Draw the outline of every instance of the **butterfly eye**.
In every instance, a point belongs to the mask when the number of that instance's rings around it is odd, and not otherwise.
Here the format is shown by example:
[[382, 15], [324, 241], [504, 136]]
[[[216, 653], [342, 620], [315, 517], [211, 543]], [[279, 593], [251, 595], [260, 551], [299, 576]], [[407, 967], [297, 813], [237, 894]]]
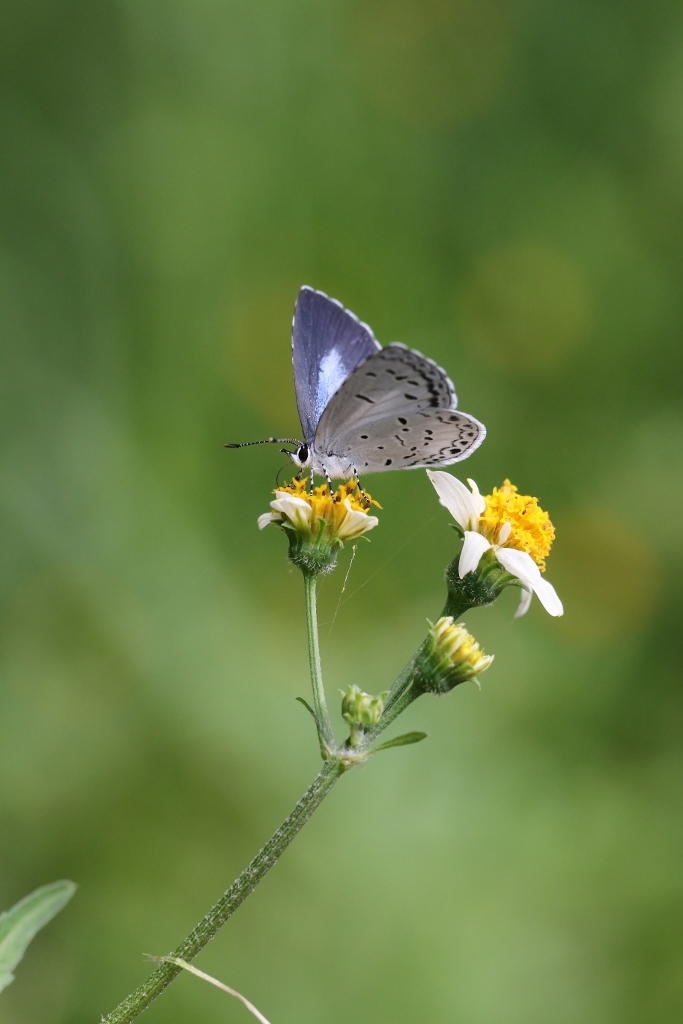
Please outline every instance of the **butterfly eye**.
[[309, 457], [309, 448], [307, 444], [303, 444], [298, 447], [296, 454], [297, 461], [303, 466], [307, 464]]

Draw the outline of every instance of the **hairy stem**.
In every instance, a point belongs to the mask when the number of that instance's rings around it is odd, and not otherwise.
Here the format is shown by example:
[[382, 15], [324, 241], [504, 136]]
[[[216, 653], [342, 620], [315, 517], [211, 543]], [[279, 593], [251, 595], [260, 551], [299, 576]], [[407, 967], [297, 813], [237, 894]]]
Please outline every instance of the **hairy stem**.
[[337, 748], [332, 728], [323, 684], [318, 635], [316, 591], [316, 574], [304, 572], [304, 580], [309, 661], [313, 696], [313, 704], [318, 727], [321, 752], [324, 759], [328, 757]]
[[[320, 772], [289, 815], [262, 849], [181, 944], [171, 953], [169, 957], [191, 962], [255, 888], [282, 854], [349, 766], [336, 757], [329, 757]], [[182, 970], [177, 964], [163, 962], [139, 987], [102, 1020], [101, 1024], [129, 1024], [157, 998]]]

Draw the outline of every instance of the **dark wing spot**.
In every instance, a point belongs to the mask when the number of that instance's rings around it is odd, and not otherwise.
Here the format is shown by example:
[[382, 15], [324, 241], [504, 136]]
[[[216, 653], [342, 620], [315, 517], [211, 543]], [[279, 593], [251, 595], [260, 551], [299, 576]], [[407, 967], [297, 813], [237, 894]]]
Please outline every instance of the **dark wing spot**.
[[398, 417], [398, 422], [402, 424], [403, 425], [405, 425], [407, 422], [406, 418], [402, 417]]
[[360, 435], [360, 438], [366, 440], [364, 439], [368, 439], [368, 435]]
[[375, 404], [374, 400], [360, 393], [354, 396], [358, 399], [364, 400], [370, 404]]
[[365, 375], [367, 377], [377, 377], [377, 374], [373, 371], [367, 371]]
[[392, 459], [388, 459], [385, 461], [385, 465], [388, 466], [392, 464]]
[[417, 396], [407, 393], [405, 393], [404, 396], [407, 400], [417, 400]]

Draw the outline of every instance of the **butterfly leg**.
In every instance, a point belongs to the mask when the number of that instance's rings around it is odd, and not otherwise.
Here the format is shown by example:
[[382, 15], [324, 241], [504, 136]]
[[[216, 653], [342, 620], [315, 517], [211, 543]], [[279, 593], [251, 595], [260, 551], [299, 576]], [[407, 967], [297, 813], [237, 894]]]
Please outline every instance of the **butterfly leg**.
[[329, 474], [325, 466], [322, 464], [322, 470], [325, 477], [330, 495], [332, 495], [333, 491], [332, 482]]
[[355, 478], [357, 487], [360, 493], [361, 499], [362, 504], [369, 506], [370, 502], [364, 489], [361, 483], [358, 471], [354, 465], [350, 464], [353, 476]]

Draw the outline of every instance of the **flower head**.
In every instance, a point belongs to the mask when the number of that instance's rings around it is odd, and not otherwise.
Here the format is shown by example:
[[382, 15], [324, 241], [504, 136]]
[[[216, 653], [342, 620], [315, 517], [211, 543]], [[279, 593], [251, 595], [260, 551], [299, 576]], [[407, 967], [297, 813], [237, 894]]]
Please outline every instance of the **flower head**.
[[551, 615], [558, 616], [564, 614], [562, 604], [553, 587], [541, 575], [555, 535], [554, 528], [547, 513], [539, 507], [538, 498], [518, 494], [517, 488], [506, 479], [503, 485], [483, 498], [473, 480], [468, 480], [470, 490], [460, 481], [449, 473], [426, 471], [442, 503], [451, 512], [465, 539], [457, 568], [460, 579], [478, 569], [485, 553], [491, 551], [502, 568], [522, 585], [523, 593], [516, 616], [524, 614], [530, 605], [532, 593], [536, 593], [544, 607]]
[[430, 622], [430, 632], [426, 643], [418, 658], [416, 669], [416, 678], [418, 686], [425, 692], [446, 693], [462, 682], [475, 678], [488, 668], [493, 660], [493, 655], [486, 655], [472, 635], [468, 633], [463, 624], [456, 624], [452, 616], [443, 616], [433, 626]]
[[507, 479], [500, 488], [494, 487], [492, 494], [485, 497], [485, 508], [479, 519], [478, 530], [493, 543], [506, 543], [509, 547], [527, 552], [539, 567], [541, 572], [545, 572], [545, 562], [555, 537], [555, 531], [548, 514], [538, 506], [538, 498], [519, 495], [517, 487]]
[[275, 490], [275, 500], [270, 503], [272, 510], [259, 516], [258, 525], [261, 530], [271, 524], [279, 526], [288, 534], [290, 542], [289, 558], [302, 569], [316, 574], [330, 571], [335, 565], [338, 551], [347, 542], [356, 540], [378, 524], [378, 517], [367, 514], [371, 504], [380, 507], [369, 495], [360, 491], [356, 480], [349, 480], [332, 493], [327, 485], [317, 487], [312, 493], [307, 490], [306, 481], [295, 478], [290, 484]]

